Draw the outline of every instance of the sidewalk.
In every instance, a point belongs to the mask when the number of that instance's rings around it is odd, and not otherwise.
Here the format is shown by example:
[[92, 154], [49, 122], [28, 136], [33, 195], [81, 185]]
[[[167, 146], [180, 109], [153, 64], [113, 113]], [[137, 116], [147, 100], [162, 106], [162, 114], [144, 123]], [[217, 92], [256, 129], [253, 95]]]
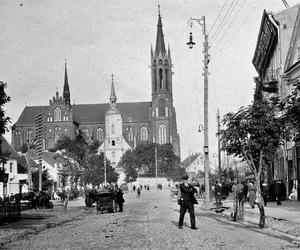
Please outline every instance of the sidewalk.
[[[292, 235], [290, 236], [300, 237], [300, 201], [293, 201], [288, 200], [282, 201], [282, 205], [278, 206], [276, 202], [268, 202], [266, 207], [264, 207], [266, 219], [265, 224], [266, 227], [287, 234]], [[248, 201], [244, 205], [244, 221], [250, 223], [258, 225], [260, 217], [259, 208], [258, 210], [257, 204], [253, 210], [250, 206]], [[223, 216], [230, 217], [233, 210], [233, 199], [230, 198], [222, 201], [224, 207], [230, 207], [227, 209], [221, 213]]]

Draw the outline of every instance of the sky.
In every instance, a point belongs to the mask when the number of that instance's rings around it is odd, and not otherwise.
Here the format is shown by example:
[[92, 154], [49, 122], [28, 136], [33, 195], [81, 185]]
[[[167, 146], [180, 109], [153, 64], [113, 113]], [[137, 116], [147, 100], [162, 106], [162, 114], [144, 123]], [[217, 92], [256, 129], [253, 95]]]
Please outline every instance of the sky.
[[[229, 112], [236, 112], [239, 107], [251, 104], [255, 87], [253, 79], [257, 74], [251, 62], [254, 52], [262, 15], [264, 9], [275, 13], [284, 10], [285, 6], [281, 0], [127, 0], [42, 0], [0, 0], [1, 29], [0, 44], [0, 80], [8, 84], [6, 91], [12, 101], [5, 106], [6, 115], [11, 117], [12, 124], [16, 122], [25, 106], [47, 105], [57, 90], [62, 93], [64, 74], [64, 64], [67, 59], [69, 83], [72, 103], [82, 104], [87, 103], [105, 103], [109, 101], [111, 77], [113, 73], [118, 102], [151, 101], [150, 47], [155, 47], [158, 13], [158, 4], [160, 4], [165, 43], [170, 45], [173, 65], [173, 96], [177, 117], [177, 125], [181, 143], [181, 156], [182, 160], [190, 154], [203, 151], [203, 132], [198, 132], [199, 125], [203, 123], [203, 47], [203, 36], [201, 27], [197, 22], [190, 26], [188, 22], [189, 17], [199, 18], [205, 16], [210, 49], [208, 105], [209, 133], [209, 149], [211, 159], [217, 155], [217, 124], [216, 115], [218, 108], [221, 117]], [[189, 32], [193, 32], [195, 46], [191, 51], [187, 45]], [[291, 7], [300, 1], [286, 0]], [[11, 136], [8, 132], [5, 136], [11, 142]]]

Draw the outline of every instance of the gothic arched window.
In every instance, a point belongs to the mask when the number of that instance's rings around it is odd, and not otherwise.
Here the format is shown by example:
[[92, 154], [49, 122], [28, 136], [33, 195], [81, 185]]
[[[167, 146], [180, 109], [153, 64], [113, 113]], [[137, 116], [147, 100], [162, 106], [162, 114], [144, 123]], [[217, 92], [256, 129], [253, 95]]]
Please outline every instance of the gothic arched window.
[[61, 135], [61, 128], [59, 127], [55, 127], [54, 132], [54, 143], [56, 144], [59, 139]]
[[26, 130], [26, 143], [31, 144], [32, 144], [33, 140], [33, 135], [32, 130], [28, 130], [27, 132]]
[[140, 133], [141, 142], [142, 141], [147, 141], [148, 139], [148, 132], [146, 127], [142, 127]]
[[156, 92], [157, 89], [157, 73], [155, 68], [153, 71], [154, 77], [153, 75], [154, 79], [154, 88]]
[[102, 142], [104, 140], [104, 136], [103, 129], [101, 128], [97, 128], [96, 133], [96, 140], [100, 142]]
[[163, 72], [161, 68], [159, 70], [159, 85], [160, 89], [163, 89]]
[[165, 116], [165, 109], [164, 100], [162, 99], [160, 99], [159, 104], [159, 116]]
[[61, 121], [61, 110], [57, 107], [56, 109], [55, 107], [54, 114], [54, 121]]
[[158, 117], [158, 107], [155, 107], [155, 116]]
[[166, 117], [170, 116], [167, 114], [169, 114], [169, 110], [167, 106], [165, 108], [165, 113]]
[[82, 131], [86, 137], [89, 137], [89, 132], [87, 128], [84, 128]]
[[49, 136], [47, 143], [47, 149], [50, 149], [54, 147], [52, 138], [50, 137]]
[[132, 127], [128, 127], [126, 128], [127, 136], [127, 137], [129, 141], [133, 141], [133, 131]]
[[166, 90], [170, 89], [169, 88], [168, 83], [168, 69], [165, 69], [165, 80]]
[[166, 126], [163, 124], [159, 126], [159, 132], [158, 137], [159, 135], [158, 141], [160, 145], [165, 144], [166, 142]]

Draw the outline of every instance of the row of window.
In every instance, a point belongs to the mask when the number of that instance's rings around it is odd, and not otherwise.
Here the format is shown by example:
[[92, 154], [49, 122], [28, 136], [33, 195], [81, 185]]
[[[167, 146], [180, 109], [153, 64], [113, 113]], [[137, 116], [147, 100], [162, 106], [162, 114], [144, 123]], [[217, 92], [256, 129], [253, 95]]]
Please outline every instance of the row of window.
[[61, 112], [61, 110], [57, 107], [56, 109], [55, 107], [53, 118], [49, 113], [49, 116], [47, 118], [47, 122], [52, 122], [52, 121], [56, 122], [63, 121], [69, 121], [69, 118], [65, 113], [62, 117]]
[[[54, 130], [54, 141], [52, 137], [47, 138], [47, 148], [53, 148], [53, 147], [57, 142], [61, 136], [62, 132], [60, 127], [56, 126]], [[167, 141], [166, 137], [167, 139], [166, 126], [162, 124], [159, 127], [158, 140], [159, 144], [165, 144]], [[143, 141], [147, 141], [148, 139], [148, 130], [145, 126], [140, 129], [140, 140]], [[101, 142], [104, 141], [104, 132], [102, 128], [97, 128], [96, 131], [96, 140]], [[127, 138], [130, 142], [134, 140], [133, 129], [132, 127], [126, 127], [125, 131]], [[28, 130], [27, 132], [26, 130], [26, 141], [30, 144], [34, 143], [33, 142], [33, 134], [32, 130]], [[89, 134], [89, 130], [85, 128], [81, 131], [88, 137], [90, 136]], [[16, 134], [20, 135], [20, 131], [17, 131]], [[114, 130], [113, 125], [112, 126], [112, 130]]]

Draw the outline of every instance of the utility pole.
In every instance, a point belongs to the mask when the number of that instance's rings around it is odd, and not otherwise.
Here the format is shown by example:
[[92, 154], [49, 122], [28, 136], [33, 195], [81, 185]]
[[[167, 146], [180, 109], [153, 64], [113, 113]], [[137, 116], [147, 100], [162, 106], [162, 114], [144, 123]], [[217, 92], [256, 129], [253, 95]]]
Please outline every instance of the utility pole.
[[190, 182], [192, 178], [191, 177], [191, 168], [190, 155], [190, 149], [189, 152], [189, 170], [190, 180]]
[[218, 159], [219, 175], [219, 181], [221, 184], [221, 157], [220, 142], [220, 134], [219, 136], [220, 130], [220, 120], [219, 109], [217, 109], [217, 121], [218, 137]]
[[157, 179], [157, 174], [158, 170], [157, 165], [157, 149], [155, 145], [155, 166], [156, 180], [156, 184], [158, 184]]
[[[204, 43], [203, 41], [204, 49], [203, 51], [204, 55], [204, 61], [203, 59], [204, 65], [203, 69], [204, 83], [204, 150], [204, 164], [205, 186], [205, 204], [206, 210], [210, 210], [210, 197], [209, 174], [209, 148], [208, 125], [208, 65], [210, 60], [210, 56], [208, 52], [209, 48], [208, 36], [206, 32], [206, 28], [205, 17], [204, 15], [201, 19], [193, 18], [189, 18], [189, 22], [192, 27], [193, 21], [196, 21], [202, 28], [202, 32], [204, 36]], [[189, 48], [192, 48], [195, 43], [192, 40], [192, 33], [190, 33], [190, 39], [187, 45], [189, 45]]]

